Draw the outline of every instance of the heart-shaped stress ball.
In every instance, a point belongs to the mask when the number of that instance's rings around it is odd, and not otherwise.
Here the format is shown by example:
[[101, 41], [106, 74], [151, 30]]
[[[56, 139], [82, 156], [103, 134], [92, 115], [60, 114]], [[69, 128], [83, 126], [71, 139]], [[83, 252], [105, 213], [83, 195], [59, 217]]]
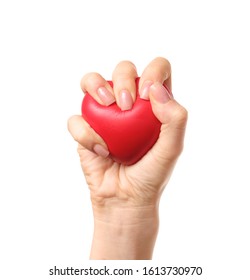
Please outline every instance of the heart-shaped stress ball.
[[[137, 93], [136, 100], [131, 110], [123, 111], [114, 103], [109, 106], [103, 106], [98, 103], [87, 93], [84, 98], [82, 104], [82, 116], [89, 124], [103, 139], [107, 145], [111, 156], [116, 162], [126, 165], [130, 165], [135, 163], [143, 157], [151, 148], [159, 137], [161, 124], [154, 114], [153, 114], [150, 101], [144, 100], [139, 97], [138, 88], [139, 78], [136, 79]], [[111, 86], [113, 86], [112, 82], [109, 82]]]

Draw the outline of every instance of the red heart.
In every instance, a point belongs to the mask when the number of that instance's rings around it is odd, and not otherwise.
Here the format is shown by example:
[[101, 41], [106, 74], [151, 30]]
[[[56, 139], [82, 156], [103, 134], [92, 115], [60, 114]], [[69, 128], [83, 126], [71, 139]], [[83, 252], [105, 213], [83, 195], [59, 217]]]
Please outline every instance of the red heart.
[[[109, 106], [103, 106], [98, 103], [87, 93], [84, 98], [82, 104], [82, 116], [89, 124], [103, 139], [107, 145], [111, 156], [116, 162], [128, 165], [134, 164], [148, 152], [157, 140], [160, 132], [161, 124], [154, 114], [153, 114], [150, 101], [147, 101], [140, 98], [138, 92], [138, 88], [139, 78], [136, 79], [137, 91], [137, 97], [132, 109], [127, 111], [122, 111], [115, 102]], [[112, 82], [109, 82], [111, 86], [113, 86]]]

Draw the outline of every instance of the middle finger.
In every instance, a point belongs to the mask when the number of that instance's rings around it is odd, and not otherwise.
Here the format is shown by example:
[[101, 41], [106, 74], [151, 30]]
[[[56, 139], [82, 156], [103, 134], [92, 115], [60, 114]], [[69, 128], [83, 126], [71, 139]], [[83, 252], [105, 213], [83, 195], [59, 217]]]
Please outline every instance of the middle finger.
[[116, 99], [117, 104], [121, 109], [122, 110], [129, 110], [131, 109], [136, 98], [136, 88], [135, 79], [138, 75], [137, 76], [137, 71], [135, 66], [132, 62], [128, 61], [121, 61], [116, 67], [113, 72], [112, 78], [113, 80], [113, 86], [114, 92]]

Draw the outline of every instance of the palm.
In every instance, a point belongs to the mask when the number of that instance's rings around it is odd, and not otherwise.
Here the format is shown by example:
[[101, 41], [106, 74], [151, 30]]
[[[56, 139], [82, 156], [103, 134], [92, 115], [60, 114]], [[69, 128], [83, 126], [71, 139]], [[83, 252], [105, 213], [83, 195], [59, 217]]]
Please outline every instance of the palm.
[[136, 204], [141, 203], [150, 203], [155, 199], [166, 179], [171, 174], [159, 173], [159, 167], [153, 168], [150, 162], [154, 161], [152, 153], [148, 153], [141, 161], [131, 166], [126, 166], [119, 164], [108, 158], [103, 158], [88, 150], [79, 145], [78, 150], [81, 162], [82, 168], [84, 172], [86, 180], [90, 190], [92, 201], [103, 202], [104, 199], [117, 198], [121, 204], [121, 200], [125, 201], [130, 200], [131, 202], [136, 201]]

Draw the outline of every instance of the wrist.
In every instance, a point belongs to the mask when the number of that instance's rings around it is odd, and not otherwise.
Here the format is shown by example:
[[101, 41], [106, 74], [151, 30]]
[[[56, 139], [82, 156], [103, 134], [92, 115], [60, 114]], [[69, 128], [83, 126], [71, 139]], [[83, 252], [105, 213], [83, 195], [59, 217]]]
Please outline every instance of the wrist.
[[122, 208], [106, 207], [93, 207], [94, 217], [94, 232], [90, 259], [152, 259], [153, 250], [158, 231], [159, 222], [158, 213], [158, 205], [150, 205], [152, 206], [136, 207], [126, 207]]

